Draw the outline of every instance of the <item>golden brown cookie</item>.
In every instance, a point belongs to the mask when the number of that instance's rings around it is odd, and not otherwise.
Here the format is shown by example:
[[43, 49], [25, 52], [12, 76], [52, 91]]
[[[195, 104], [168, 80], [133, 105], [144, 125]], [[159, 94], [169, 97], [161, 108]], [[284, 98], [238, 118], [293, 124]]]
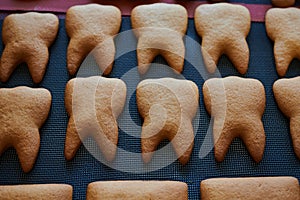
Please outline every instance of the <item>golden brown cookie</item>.
[[122, 80], [114, 78], [106, 78], [97, 76], [86, 78], [75, 78], [69, 81], [66, 86], [65, 97], [65, 103], [66, 109], [70, 117], [67, 129], [65, 145], [65, 156], [67, 160], [71, 160], [74, 156], [81, 144], [81, 141], [90, 136], [94, 138], [102, 152], [104, 156], [108, 161], [112, 161], [114, 159], [117, 148], [118, 138], [118, 127], [116, 119], [122, 111], [126, 100], [126, 85]]
[[300, 195], [299, 184], [297, 179], [293, 177], [253, 177], [249, 178], [214, 178], [205, 180], [201, 182], [201, 200], [231, 200], [235, 199], [254, 200], [260, 199], [267, 200], [280, 200], [284, 199], [295, 200], [300, 200]]
[[200, 5], [196, 8], [194, 17], [196, 30], [202, 38], [202, 45], [201, 49], [205, 64], [209, 73], [214, 73], [218, 63], [219, 58], [223, 54], [227, 55], [239, 73], [244, 74], [247, 72], [249, 60], [249, 50], [246, 39], [250, 29], [251, 22], [250, 13], [246, 7], [227, 3], [219, 3], [215, 4]]
[[260, 162], [263, 156], [265, 144], [265, 134], [263, 125], [261, 120], [265, 107], [266, 100], [264, 87], [260, 81], [254, 79], [237, 77], [231, 76], [232, 77], [208, 79], [203, 86], [203, 92], [205, 105], [208, 112], [214, 119], [213, 132], [215, 153], [215, 157], [218, 162], [223, 161], [226, 154], [233, 139], [237, 137], [242, 139], [254, 161]]
[[67, 69], [71, 75], [75, 75], [85, 57], [92, 51], [94, 57], [99, 67], [105, 76], [111, 72], [114, 60], [116, 49], [115, 51], [114, 37], [119, 31], [121, 24], [121, 13], [118, 7], [95, 4], [88, 4], [86, 5], [81, 5], [73, 6], [67, 10], [65, 24], [67, 33], [70, 38], [70, 41], [67, 52]]
[[276, 101], [280, 109], [290, 120], [290, 130], [294, 148], [295, 153], [300, 160], [300, 131], [299, 133], [300, 127], [300, 109], [299, 105], [300, 99], [300, 90], [299, 86], [300, 82], [300, 77], [294, 77], [296, 78], [284, 79], [280, 79], [275, 82], [273, 86], [273, 90]]
[[18, 155], [23, 171], [28, 172], [32, 169], [38, 154], [40, 145], [40, 139], [39, 130], [47, 118], [50, 110], [52, 96], [49, 91], [45, 89], [35, 89], [22, 86], [10, 89], [0, 88], [0, 155], [9, 147], [14, 147]]
[[0, 186], [0, 199], [3, 200], [56, 200], [72, 200], [72, 194], [73, 190], [71, 185], [63, 184], [36, 184], [34, 185], [22, 185]]
[[28, 12], [30, 13], [8, 15], [4, 20], [2, 30], [2, 37], [5, 47], [1, 58], [0, 69], [0, 78], [1, 82], [6, 82], [16, 67], [23, 62], [27, 63], [33, 82], [37, 83], [41, 82], [45, 73], [49, 57], [49, 53], [48, 48], [53, 42], [57, 35], [59, 23], [57, 16], [53, 14], [45, 14], [33, 12]]
[[93, 182], [88, 185], [87, 194], [87, 200], [133, 200], [150, 199], [157, 200], [161, 199], [168, 200], [188, 200], [188, 189], [187, 184], [182, 182], [168, 181], [108, 181], [102, 182]]
[[156, 4], [145, 5], [141, 5], [134, 8], [131, 13], [131, 20], [134, 31], [138, 39], [137, 51], [138, 67], [139, 72], [142, 74], [146, 73], [151, 63], [156, 56], [160, 54], [164, 57], [169, 65], [180, 74], [183, 69], [184, 62], [185, 48], [183, 38], [187, 30], [188, 18], [186, 9], [180, 5], [175, 4], [155, 3]]
[[141, 136], [141, 140], [142, 156], [145, 163], [150, 162], [152, 155], [161, 141], [167, 139], [172, 143], [179, 160], [182, 164], [186, 164], [189, 160], [193, 148], [194, 140], [194, 135], [192, 121], [195, 115], [199, 105], [199, 94], [197, 85], [191, 81], [185, 80], [179, 80], [171, 78], [162, 78], [160, 79], [148, 79], [143, 81], [138, 84], [136, 92], [137, 104], [139, 112], [144, 120]]
[[277, 7], [289, 7], [294, 5], [295, 4], [295, 0], [272, 0], [272, 4]]
[[300, 53], [298, 50], [300, 47], [300, 38], [298, 37], [300, 30], [300, 10], [297, 8], [273, 8], [268, 10], [266, 14], [265, 21], [267, 33], [270, 39], [274, 41], [274, 51], [275, 61], [277, 72], [279, 76], [284, 76], [286, 73], [290, 63], [295, 58], [300, 58]]

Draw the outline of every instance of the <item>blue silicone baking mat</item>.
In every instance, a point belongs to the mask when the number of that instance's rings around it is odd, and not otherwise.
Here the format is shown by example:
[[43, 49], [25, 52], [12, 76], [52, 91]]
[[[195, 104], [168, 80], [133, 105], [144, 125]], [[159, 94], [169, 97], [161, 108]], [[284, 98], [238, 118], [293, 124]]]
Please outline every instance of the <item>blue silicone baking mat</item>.
[[[0, 87], [13, 87], [21, 85], [26, 85], [32, 87], [44, 87], [51, 91], [53, 99], [49, 117], [40, 132], [41, 138], [40, 151], [33, 170], [29, 173], [23, 173], [19, 163], [17, 155], [14, 149], [7, 150], [0, 158], [0, 184], [27, 184], [50, 183], [62, 183], [71, 184], [74, 190], [73, 199], [85, 199], [87, 185], [94, 181], [121, 180], [171, 180], [187, 182], [189, 189], [189, 199], [200, 199], [200, 182], [205, 179], [215, 177], [273, 176], [294, 176], [300, 179], [300, 162], [295, 156], [289, 131], [289, 121], [283, 115], [277, 107], [272, 90], [272, 84], [279, 78], [276, 72], [272, 48], [273, 44], [267, 36], [264, 23], [252, 23], [250, 32], [247, 38], [250, 50], [250, 60], [248, 72], [242, 77], [249, 77], [258, 79], [263, 83], [266, 93], [266, 107], [263, 119], [266, 136], [266, 145], [263, 160], [257, 164], [252, 160], [240, 139], [234, 140], [225, 159], [222, 163], [217, 163], [214, 158], [213, 151], [203, 158], [199, 158], [200, 149], [206, 135], [209, 126], [210, 118], [204, 107], [202, 91], [203, 79], [190, 62], [186, 61], [182, 75], [187, 79], [194, 81], [199, 86], [200, 96], [200, 110], [197, 131], [192, 155], [188, 164], [183, 166], [177, 161], [157, 170], [143, 173], [124, 172], [110, 168], [96, 159], [82, 145], [72, 161], [66, 161], [64, 157], [64, 148], [65, 136], [68, 119], [64, 105], [64, 92], [66, 83], [71, 77], [67, 74], [66, 63], [66, 51], [69, 40], [65, 30], [65, 21], [61, 17], [59, 31], [56, 39], [50, 50], [50, 58], [47, 70], [43, 81], [37, 85], [33, 84], [26, 65], [20, 65], [15, 71], [7, 83], [1, 83]], [[115, 62], [113, 70], [109, 77], [120, 77], [137, 66], [136, 55], [136, 51], [131, 51], [121, 56], [119, 47], [126, 44], [129, 40], [117, 38], [117, 51], [118, 57]], [[140, 152], [140, 140], [129, 135], [124, 131], [120, 130], [118, 147], [133, 152]], [[240, 76], [226, 56], [222, 56], [218, 65], [222, 77], [233, 75]], [[129, 108], [130, 116], [136, 125], [140, 126], [142, 122], [137, 110], [134, 92], [129, 101]], [[287, 77], [294, 77], [300, 74], [300, 61], [294, 60], [288, 70]], [[189, 21], [187, 35], [199, 43], [201, 38], [195, 33], [194, 22], [191, 18]], [[187, 57], [192, 57], [198, 55], [196, 47], [186, 45]], [[123, 17], [121, 31], [130, 30], [131, 26], [129, 17]], [[158, 57], [154, 62], [166, 64], [163, 58]], [[0, 53], [2, 53], [3, 47], [2, 41], [0, 41]], [[115, 160], [117, 164], [129, 158], [123, 158], [123, 160]], [[134, 168], [134, 160], [131, 164]], [[161, 147], [168, 143], [164, 142]], [[128, 36], [134, 38], [133, 34]], [[2, 19], [0, 27], [2, 27]]]

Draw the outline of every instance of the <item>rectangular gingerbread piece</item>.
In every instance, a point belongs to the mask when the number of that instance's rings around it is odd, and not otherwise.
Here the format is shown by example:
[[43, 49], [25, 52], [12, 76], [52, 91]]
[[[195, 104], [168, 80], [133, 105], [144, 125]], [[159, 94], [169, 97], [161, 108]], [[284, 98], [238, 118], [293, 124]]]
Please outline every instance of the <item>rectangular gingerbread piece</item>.
[[251, 178], [214, 178], [205, 180], [201, 182], [201, 200], [233, 200], [237, 199], [250, 200], [256, 200], [260, 199], [265, 200], [281, 200], [285, 199], [292, 200], [299, 200], [300, 198], [299, 184], [297, 179], [293, 177], [255, 177]]
[[87, 200], [141, 200], [139, 199], [148, 200], [157, 200], [161, 199], [168, 200], [188, 200], [188, 188], [186, 183], [173, 181], [104, 181], [102, 182], [94, 182], [89, 184], [87, 191]]
[[0, 186], [0, 199], [3, 200], [15, 200], [13, 199], [22, 200], [72, 200], [72, 196], [73, 190], [71, 185], [63, 184], [33, 184], [31, 185], [6, 185]]

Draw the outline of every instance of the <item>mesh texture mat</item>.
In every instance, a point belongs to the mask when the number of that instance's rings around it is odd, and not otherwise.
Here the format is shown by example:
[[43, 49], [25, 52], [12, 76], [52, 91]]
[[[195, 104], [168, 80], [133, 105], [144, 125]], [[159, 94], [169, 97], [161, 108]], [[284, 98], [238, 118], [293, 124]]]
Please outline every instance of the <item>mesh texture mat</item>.
[[[279, 78], [275, 69], [273, 53], [273, 44], [266, 35], [264, 23], [252, 23], [251, 30], [247, 39], [250, 50], [250, 60], [248, 72], [244, 77], [256, 78], [264, 84], [267, 102], [263, 120], [266, 136], [266, 146], [263, 159], [258, 165], [252, 160], [240, 139], [234, 140], [223, 163], [216, 163], [212, 150], [205, 158], [200, 159], [198, 155], [209, 124], [210, 118], [205, 109], [203, 101], [202, 88], [204, 81], [199, 74], [195, 73], [193, 67], [189, 62], [185, 62], [183, 74], [185, 78], [193, 81], [198, 85], [200, 93], [200, 111], [199, 128], [196, 135], [194, 149], [189, 163], [184, 167], [177, 161], [164, 168], [151, 172], [142, 174], [128, 173], [112, 169], [98, 161], [82, 145], [72, 161], [66, 161], [64, 157], [64, 149], [65, 135], [68, 119], [64, 105], [64, 92], [66, 83], [70, 79], [66, 67], [66, 51], [69, 40], [66, 34], [64, 26], [64, 19], [60, 19], [60, 26], [58, 35], [54, 43], [50, 48], [50, 58], [47, 70], [43, 81], [38, 85], [33, 84], [28, 70], [25, 64], [20, 65], [14, 72], [9, 81], [5, 84], [1, 83], [0, 87], [12, 87], [23, 85], [34, 87], [44, 87], [51, 91], [53, 100], [49, 117], [40, 132], [41, 138], [40, 151], [33, 170], [27, 174], [23, 173], [14, 149], [7, 150], [0, 158], [0, 184], [27, 184], [50, 183], [62, 183], [71, 184], [74, 190], [73, 199], [85, 199], [87, 185], [94, 181], [119, 180], [171, 180], [187, 182], [189, 189], [189, 199], [200, 199], [200, 182], [205, 179], [215, 177], [273, 176], [294, 176], [300, 179], [300, 162], [295, 156], [289, 131], [289, 122], [279, 110], [276, 104], [272, 90], [273, 82]], [[113, 70], [110, 77], [119, 77], [137, 65], [136, 52], [132, 51], [116, 59]], [[140, 152], [140, 140], [130, 137], [121, 130], [119, 136], [119, 147], [135, 152]], [[231, 75], [241, 76], [226, 57], [222, 56], [218, 65], [220, 72], [223, 77]], [[141, 124], [141, 119], [137, 111], [134, 94], [130, 101], [130, 114], [137, 124]], [[299, 61], [293, 60], [286, 77], [294, 77], [300, 74]], [[196, 33], [193, 20], [189, 19], [187, 35], [200, 43], [200, 38]], [[123, 17], [122, 26], [120, 32], [130, 29], [130, 17]], [[192, 47], [186, 46], [189, 55], [193, 56]], [[159, 56], [155, 61], [159, 63], [166, 62]], [[1, 40], [0, 53], [2, 53], [3, 45]], [[2, 19], [0, 25], [2, 26]]]

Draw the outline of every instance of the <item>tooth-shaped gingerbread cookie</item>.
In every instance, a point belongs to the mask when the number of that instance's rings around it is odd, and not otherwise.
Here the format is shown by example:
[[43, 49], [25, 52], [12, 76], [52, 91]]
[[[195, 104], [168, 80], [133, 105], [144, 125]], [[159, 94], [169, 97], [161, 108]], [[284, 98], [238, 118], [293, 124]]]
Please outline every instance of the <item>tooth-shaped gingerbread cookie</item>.
[[266, 100], [264, 87], [260, 81], [253, 79], [236, 77], [232, 76], [232, 77], [208, 79], [203, 86], [203, 92], [205, 105], [208, 112], [213, 118], [214, 122], [213, 127], [213, 131], [215, 154], [215, 159], [219, 162], [223, 161], [226, 154], [233, 139], [237, 137], [242, 139], [254, 161], [260, 162], [263, 156], [265, 144], [265, 133], [261, 119], [265, 108], [265, 102]]
[[266, 27], [267, 33], [270, 39], [274, 41], [274, 51], [275, 61], [277, 72], [279, 76], [284, 76], [288, 69], [289, 65], [294, 58], [300, 58], [300, 54], [299, 50], [300, 46], [300, 40], [299, 36], [300, 28], [300, 10], [297, 8], [273, 8], [268, 10], [266, 14]]
[[194, 17], [196, 30], [202, 38], [202, 53], [207, 70], [211, 73], [215, 72], [220, 56], [223, 54], [227, 55], [239, 73], [244, 74], [247, 72], [249, 60], [249, 49], [246, 40], [246, 38], [250, 30], [251, 21], [250, 17], [250, 13], [246, 7], [239, 5], [235, 5], [227, 3], [219, 3], [215, 4], [200, 5], [196, 8]]
[[188, 188], [186, 183], [173, 181], [102, 181], [97, 182], [93, 182], [88, 185], [87, 194], [87, 200], [139, 200], [143, 199], [144, 200], [152, 199], [156, 200], [160, 199], [167, 200], [188, 200]]
[[2, 37], [5, 48], [1, 57], [0, 70], [0, 78], [1, 82], [6, 82], [18, 64], [23, 62], [27, 63], [33, 82], [37, 83], [41, 82], [45, 73], [49, 57], [49, 53], [48, 48], [53, 42], [57, 35], [59, 22], [57, 17], [53, 14], [46, 14], [31, 12], [27, 13], [21, 14], [11, 14], [4, 19], [2, 30]]
[[66, 20], [65, 24], [67, 33], [70, 38], [70, 41], [67, 52], [67, 68], [70, 74], [74, 75], [77, 71], [85, 57], [92, 51], [94, 57], [99, 67], [105, 76], [111, 72], [115, 55], [115, 51], [114, 37], [119, 31], [121, 23], [121, 13], [118, 7], [95, 4], [89, 4], [87, 5], [79, 5], [69, 8], [66, 14]]
[[65, 145], [65, 156], [67, 160], [71, 160], [80, 146], [82, 142], [86, 137], [91, 136], [95, 139], [104, 156], [108, 161], [112, 161], [114, 159], [117, 148], [118, 136], [118, 127], [116, 119], [122, 111], [126, 100], [126, 85], [122, 80], [113, 78], [106, 78], [97, 76], [86, 78], [74, 78], [67, 83], [65, 94], [65, 103], [66, 109], [70, 117], [67, 129]]
[[150, 162], [152, 155], [161, 141], [167, 139], [171, 142], [179, 159], [182, 164], [186, 164], [189, 160], [190, 154], [191, 154], [194, 142], [194, 135], [193, 131], [192, 120], [195, 115], [198, 108], [199, 94], [197, 85], [191, 81], [185, 80], [178, 80], [171, 78], [163, 78], [161, 79], [148, 79], [143, 81], [138, 84], [136, 92], [137, 103], [138, 109], [144, 121], [142, 129], [141, 138], [142, 157], [145, 163]]
[[186, 34], [188, 19], [186, 8], [176, 4], [156, 3], [157, 4], [145, 5], [141, 5], [136, 7], [132, 10], [131, 17], [132, 26], [138, 39], [137, 51], [138, 67], [139, 72], [142, 74], [146, 73], [151, 63], [156, 56], [160, 54], [164, 57], [169, 65], [175, 70], [180, 73], [183, 69], [185, 52], [185, 48], [182, 37]]
[[299, 133], [300, 127], [300, 109], [299, 105], [300, 99], [300, 90], [299, 86], [300, 82], [300, 77], [294, 77], [296, 78], [285, 79], [281, 79], [276, 81], [273, 86], [273, 90], [276, 101], [280, 109], [290, 120], [290, 130], [292, 139], [295, 153], [300, 160], [300, 131]]
[[32, 169], [38, 154], [40, 143], [39, 129], [47, 118], [51, 104], [51, 95], [49, 91], [45, 89], [35, 89], [22, 86], [10, 89], [0, 88], [0, 155], [9, 147], [14, 147], [19, 157], [20, 162], [24, 172], [28, 172]]
[[0, 186], [0, 196], [1, 200], [59, 200], [57, 199], [64, 200], [72, 200], [72, 194], [73, 190], [71, 185], [63, 184], [33, 184], [31, 185], [4, 185]]

